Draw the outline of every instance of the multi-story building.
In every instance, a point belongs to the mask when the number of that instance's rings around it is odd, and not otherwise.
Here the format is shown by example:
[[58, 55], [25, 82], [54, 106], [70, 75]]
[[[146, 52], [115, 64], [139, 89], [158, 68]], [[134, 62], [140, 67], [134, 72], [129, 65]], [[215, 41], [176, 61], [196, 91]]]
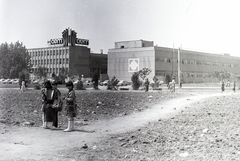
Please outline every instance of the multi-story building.
[[178, 80], [179, 76], [183, 83], [200, 82], [213, 82], [220, 81], [216, 78], [208, 76], [215, 71], [220, 71], [225, 70], [238, 76], [240, 72], [240, 57], [234, 57], [227, 54], [215, 54], [200, 52], [184, 50], [154, 46], [154, 41], [135, 40], [137, 41], [131, 41], [115, 42], [115, 49], [109, 49], [108, 56], [108, 74], [110, 78], [116, 76], [119, 80], [121, 79], [131, 81], [131, 77], [133, 73], [138, 71], [144, 68], [149, 68], [152, 72], [148, 76], [148, 78], [152, 78], [155, 76], [164, 81], [167, 74], [168, 75], [173, 76]]
[[[85, 45], [89, 45], [88, 40], [80, 39], [76, 38], [76, 32], [67, 28], [63, 33], [63, 39], [51, 39], [48, 43], [53, 46], [44, 48], [40, 48], [28, 49], [31, 59], [32, 73], [36, 73], [41, 67], [47, 73], [47, 77], [52, 77], [53, 73], [58, 76], [59, 75], [70, 76], [79, 76], [90, 77], [92, 73], [96, 70], [101, 74], [107, 74], [107, 55], [102, 53], [90, 53], [90, 49]], [[32, 79], [34, 79], [34, 74], [32, 74]], [[65, 35], [68, 34], [70, 35]]]

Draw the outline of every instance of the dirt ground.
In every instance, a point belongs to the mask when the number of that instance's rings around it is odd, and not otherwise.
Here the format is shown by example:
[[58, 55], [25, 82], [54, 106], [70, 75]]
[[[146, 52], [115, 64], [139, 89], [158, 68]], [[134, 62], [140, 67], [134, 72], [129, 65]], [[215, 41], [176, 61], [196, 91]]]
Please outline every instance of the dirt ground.
[[[75, 131], [68, 133], [61, 132], [66, 126], [66, 118], [64, 112], [59, 113], [59, 128], [46, 130], [41, 128], [41, 113], [39, 110], [40, 96], [39, 91], [32, 90], [22, 93], [14, 89], [0, 89], [1, 108], [0, 123], [0, 149], [0, 160], [95, 160], [184, 160], [223, 160], [231, 158], [230, 160], [237, 160], [240, 154], [240, 149], [236, 142], [239, 138], [238, 117], [238, 112], [239, 94], [229, 91], [222, 93], [217, 91], [213, 92], [194, 92], [178, 91], [172, 94], [168, 91], [146, 92], [98, 91], [77, 91], [79, 110], [79, 114], [75, 122]], [[61, 90], [63, 94], [67, 91]]]

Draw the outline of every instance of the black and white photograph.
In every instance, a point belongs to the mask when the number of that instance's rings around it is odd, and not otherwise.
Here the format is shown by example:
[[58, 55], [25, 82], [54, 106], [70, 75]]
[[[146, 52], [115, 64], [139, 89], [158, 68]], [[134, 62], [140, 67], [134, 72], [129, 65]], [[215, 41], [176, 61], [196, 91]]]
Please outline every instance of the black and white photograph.
[[0, 161], [227, 161], [240, 160], [240, 51], [239, 47], [240, 29], [240, 2], [236, 0], [229, 1], [225, 0], [0, 0]]

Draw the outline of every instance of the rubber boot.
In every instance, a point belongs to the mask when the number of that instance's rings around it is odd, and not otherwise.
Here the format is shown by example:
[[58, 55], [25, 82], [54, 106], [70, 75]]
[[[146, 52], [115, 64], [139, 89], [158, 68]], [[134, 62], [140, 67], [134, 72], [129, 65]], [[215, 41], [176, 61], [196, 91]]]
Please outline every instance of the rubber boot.
[[45, 129], [49, 129], [48, 124], [48, 122], [44, 122], [43, 125], [44, 130]]
[[74, 121], [70, 121], [71, 123], [71, 131], [74, 131]]
[[42, 128], [45, 128], [46, 126], [44, 119], [44, 113], [42, 116], [42, 121], [43, 123]]
[[65, 132], [71, 132], [72, 128], [72, 125], [73, 121], [68, 121], [68, 128], [62, 131]]
[[46, 122], [44, 120], [43, 123], [42, 128], [45, 128], [46, 130]]

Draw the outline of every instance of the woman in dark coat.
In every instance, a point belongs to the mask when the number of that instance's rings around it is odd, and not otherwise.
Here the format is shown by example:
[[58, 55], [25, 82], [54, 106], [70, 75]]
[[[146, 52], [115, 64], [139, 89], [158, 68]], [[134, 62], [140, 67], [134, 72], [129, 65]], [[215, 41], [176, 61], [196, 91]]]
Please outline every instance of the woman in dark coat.
[[54, 90], [52, 86], [50, 81], [46, 81], [44, 84], [44, 88], [42, 90], [42, 99], [43, 107], [42, 105], [43, 119], [43, 128], [47, 129], [49, 128], [48, 123], [53, 122], [53, 126], [57, 127], [57, 113], [54, 107], [53, 108], [54, 100]]
[[[54, 102], [53, 107], [55, 111], [55, 115], [56, 119], [53, 121], [53, 125], [54, 127], [58, 127], [58, 112], [61, 111], [62, 111], [62, 103], [61, 92], [58, 90], [57, 85], [58, 85], [56, 81], [55, 80], [52, 84], [54, 92]], [[53, 112], [54, 114], [54, 111]]]

